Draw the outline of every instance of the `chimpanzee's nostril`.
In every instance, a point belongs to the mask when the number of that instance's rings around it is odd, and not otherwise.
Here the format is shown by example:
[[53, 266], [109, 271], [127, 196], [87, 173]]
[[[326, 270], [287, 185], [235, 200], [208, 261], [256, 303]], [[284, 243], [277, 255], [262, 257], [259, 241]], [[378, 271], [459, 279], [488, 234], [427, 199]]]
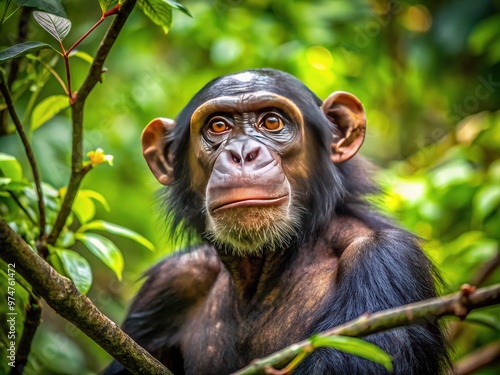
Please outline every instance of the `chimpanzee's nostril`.
[[258, 156], [260, 148], [258, 148], [250, 152], [246, 155], [245, 160], [246, 162], [250, 162], [256, 159]]
[[242, 163], [241, 162], [241, 160], [240, 156], [233, 152], [231, 152], [231, 157], [234, 162], [238, 164]]

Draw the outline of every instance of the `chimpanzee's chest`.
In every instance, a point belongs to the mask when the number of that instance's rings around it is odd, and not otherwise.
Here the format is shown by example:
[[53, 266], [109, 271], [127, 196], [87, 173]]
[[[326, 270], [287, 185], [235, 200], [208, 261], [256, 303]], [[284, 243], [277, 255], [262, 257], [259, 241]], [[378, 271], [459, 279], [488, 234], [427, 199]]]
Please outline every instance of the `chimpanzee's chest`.
[[266, 356], [288, 345], [308, 337], [317, 322], [318, 317], [316, 313], [327, 298], [332, 286], [330, 282], [333, 278], [327, 277], [323, 283], [293, 282], [281, 285], [279, 283], [266, 294], [266, 298], [255, 301], [248, 301], [246, 306], [239, 305], [228, 280], [218, 280], [209, 296], [188, 318], [189, 322], [183, 331], [181, 342], [181, 349], [186, 374], [220, 375], [229, 374], [247, 365], [254, 359]]

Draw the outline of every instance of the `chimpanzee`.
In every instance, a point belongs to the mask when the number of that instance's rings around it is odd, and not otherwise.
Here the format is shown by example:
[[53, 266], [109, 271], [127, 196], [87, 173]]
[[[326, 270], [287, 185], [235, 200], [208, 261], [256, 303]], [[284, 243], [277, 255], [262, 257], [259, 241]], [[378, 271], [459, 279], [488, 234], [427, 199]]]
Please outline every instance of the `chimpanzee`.
[[[142, 140], [144, 155], [151, 170], [161, 184], [166, 185], [166, 205], [175, 235], [192, 231], [198, 235], [202, 244], [170, 256], [147, 272], [147, 279], [134, 301], [123, 327], [128, 334], [176, 374], [213, 375], [229, 374], [245, 366], [253, 359], [265, 356], [314, 334], [369, 313], [435, 297], [436, 270], [421, 249], [418, 239], [375, 212], [365, 198], [378, 191], [368, 177], [367, 162], [355, 155], [364, 140], [366, 119], [362, 104], [354, 95], [340, 91], [334, 92], [323, 102], [301, 82], [287, 73], [269, 69], [257, 69], [217, 78], [200, 90], [181, 112], [175, 121], [163, 118], [154, 119], [143, 132]], [[447, 362], [443, 333], [436, 322], [426, 321], [418, 324], [368, 336], [369, 340], [391, 354], [396, 374], [440, 374]], [[386, 374], [386, 370], [379, 364], [328, 348], [313, 351], [293, 374]], [[108, 374], [122, 374], [127, 372], [116, 361], [108, 370]]]

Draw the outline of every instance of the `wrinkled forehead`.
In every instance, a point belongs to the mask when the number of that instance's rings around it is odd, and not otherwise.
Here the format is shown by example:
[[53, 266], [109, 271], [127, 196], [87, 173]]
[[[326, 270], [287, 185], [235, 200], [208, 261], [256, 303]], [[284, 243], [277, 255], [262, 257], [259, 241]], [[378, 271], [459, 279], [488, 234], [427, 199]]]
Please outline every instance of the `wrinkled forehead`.
[[253, 92], [231, 95], [217, 97], [209, 100], [200, 105], [193, 113], [190, 120], [192, 131], [196, 132], [201, 128], [208, 118], [215, 114], [225, 113], [230, 114], [239, 114], [266, 109], [277, 109], [283, 113], [289, 120], [301, 126], [303, 125], [303, 117], [301, 111], [293, 101], [283, 96], [267, 91], [253, 91]]
[[214, 97], [221, 96], [232, 96], [260, 91], [266, 91], [278, 93], [280, 91], [280, 85], [275, 75], [265, 73], [258, 71], [247, 71], [239, 73], [225, 76], [218, 79], [213, 82], [213, 86], [210, 89], [211, 93]]

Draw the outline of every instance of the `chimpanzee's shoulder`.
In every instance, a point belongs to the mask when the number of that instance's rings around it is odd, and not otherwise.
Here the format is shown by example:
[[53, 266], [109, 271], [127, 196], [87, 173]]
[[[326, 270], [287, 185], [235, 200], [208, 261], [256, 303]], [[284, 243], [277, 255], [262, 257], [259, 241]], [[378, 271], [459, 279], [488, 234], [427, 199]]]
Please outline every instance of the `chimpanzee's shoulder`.
[[213, 285], [217, 278], [221, 270], [221, 264], [215, 249], [209, 245], [204, 244], [177, 252], [167, 257], [149, 269], [145, 274], [146, 280], [142, 287], [142, 293], [139, 294], [135, 303], [141, 305], [146, 305], [152, 300], [162, 296], [179, 294], [186, 303], [190, 300], [193, 302], [205, 296]]

